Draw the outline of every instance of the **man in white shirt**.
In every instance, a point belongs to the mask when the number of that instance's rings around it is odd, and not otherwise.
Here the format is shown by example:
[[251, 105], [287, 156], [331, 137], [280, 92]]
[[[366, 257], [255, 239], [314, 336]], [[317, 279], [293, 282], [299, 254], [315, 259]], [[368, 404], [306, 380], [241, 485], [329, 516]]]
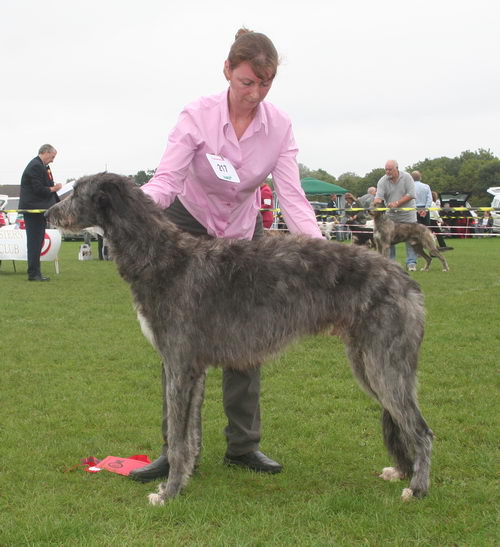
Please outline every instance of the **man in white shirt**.
[[421, 182], [421, 173], [418, 171], [413, 171], [411, 175], [415, 183], [415, 198], [417, 210], [417, 222], [427, 226], [430, 226], [430, 216], [428, 208], [432, 206], [432, 193], [429, 185]]

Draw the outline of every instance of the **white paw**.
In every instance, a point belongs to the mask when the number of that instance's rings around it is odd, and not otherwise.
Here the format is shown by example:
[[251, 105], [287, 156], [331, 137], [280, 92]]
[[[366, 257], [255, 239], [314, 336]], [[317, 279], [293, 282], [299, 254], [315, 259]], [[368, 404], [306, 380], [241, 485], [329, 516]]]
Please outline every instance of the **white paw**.
[[402, 501], [406, 502], [413, 498], [413, 490], [409, 488], [404, 488], [406, 489], [403, 489], [401, 497], [402, 499]]
[[394, 481], [402, 479], [404, 476], [399, 470], [393, 467], [387, 467], [383, 468], [382, 473], [378, 476], [384, 480], [389, 481]]
[[152, 505], [160, 505], [160, 506], [164, 505], [164, 501], [159, 494], [155, 493], [152, 493], [148, 495], [148, 497], [149, 503]]

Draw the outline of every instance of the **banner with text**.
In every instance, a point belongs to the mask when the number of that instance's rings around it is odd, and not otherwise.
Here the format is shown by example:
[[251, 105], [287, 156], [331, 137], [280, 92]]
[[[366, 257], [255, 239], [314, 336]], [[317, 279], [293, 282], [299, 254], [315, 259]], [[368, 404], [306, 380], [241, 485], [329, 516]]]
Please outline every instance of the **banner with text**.
[[[0, 260], [27, 260], [27, 254], [26, 231], [22, 229], [17, 229], [5, 227], [0, 229]], [[58, 230], [48, 229], [45, 233], [44, 241], [41, 253], [41, 261], [53, 261], [57, 260], [61, 244], [61, 235]]]

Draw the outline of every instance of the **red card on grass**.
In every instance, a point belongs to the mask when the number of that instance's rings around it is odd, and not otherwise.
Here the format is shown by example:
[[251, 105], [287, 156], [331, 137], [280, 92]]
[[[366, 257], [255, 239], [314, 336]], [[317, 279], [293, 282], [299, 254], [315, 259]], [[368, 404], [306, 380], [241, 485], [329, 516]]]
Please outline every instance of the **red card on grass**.
[[148, 462], [141, 461], [134, 459], [124, 458], [120, 458], [112, 456], [107, 456], [96, 465], [98, 468], [107, 470], [111, 472], [123, 475], [128, 476], [130, 472], [134, 469], [140, 468], [145, 466]]

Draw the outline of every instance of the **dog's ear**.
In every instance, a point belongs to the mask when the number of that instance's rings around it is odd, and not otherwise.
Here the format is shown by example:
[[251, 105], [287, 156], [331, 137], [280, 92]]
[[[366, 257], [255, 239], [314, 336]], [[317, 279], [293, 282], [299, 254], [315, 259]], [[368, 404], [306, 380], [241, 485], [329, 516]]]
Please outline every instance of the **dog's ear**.
[[108, 180], [101, 181], [93, 197], [93, 201], [99, 215], [105, 218], [114, 213], [120, 216], [126, 214], [127, 208], [124, 193], [124, 185], [120, 184], [121, 180]]

